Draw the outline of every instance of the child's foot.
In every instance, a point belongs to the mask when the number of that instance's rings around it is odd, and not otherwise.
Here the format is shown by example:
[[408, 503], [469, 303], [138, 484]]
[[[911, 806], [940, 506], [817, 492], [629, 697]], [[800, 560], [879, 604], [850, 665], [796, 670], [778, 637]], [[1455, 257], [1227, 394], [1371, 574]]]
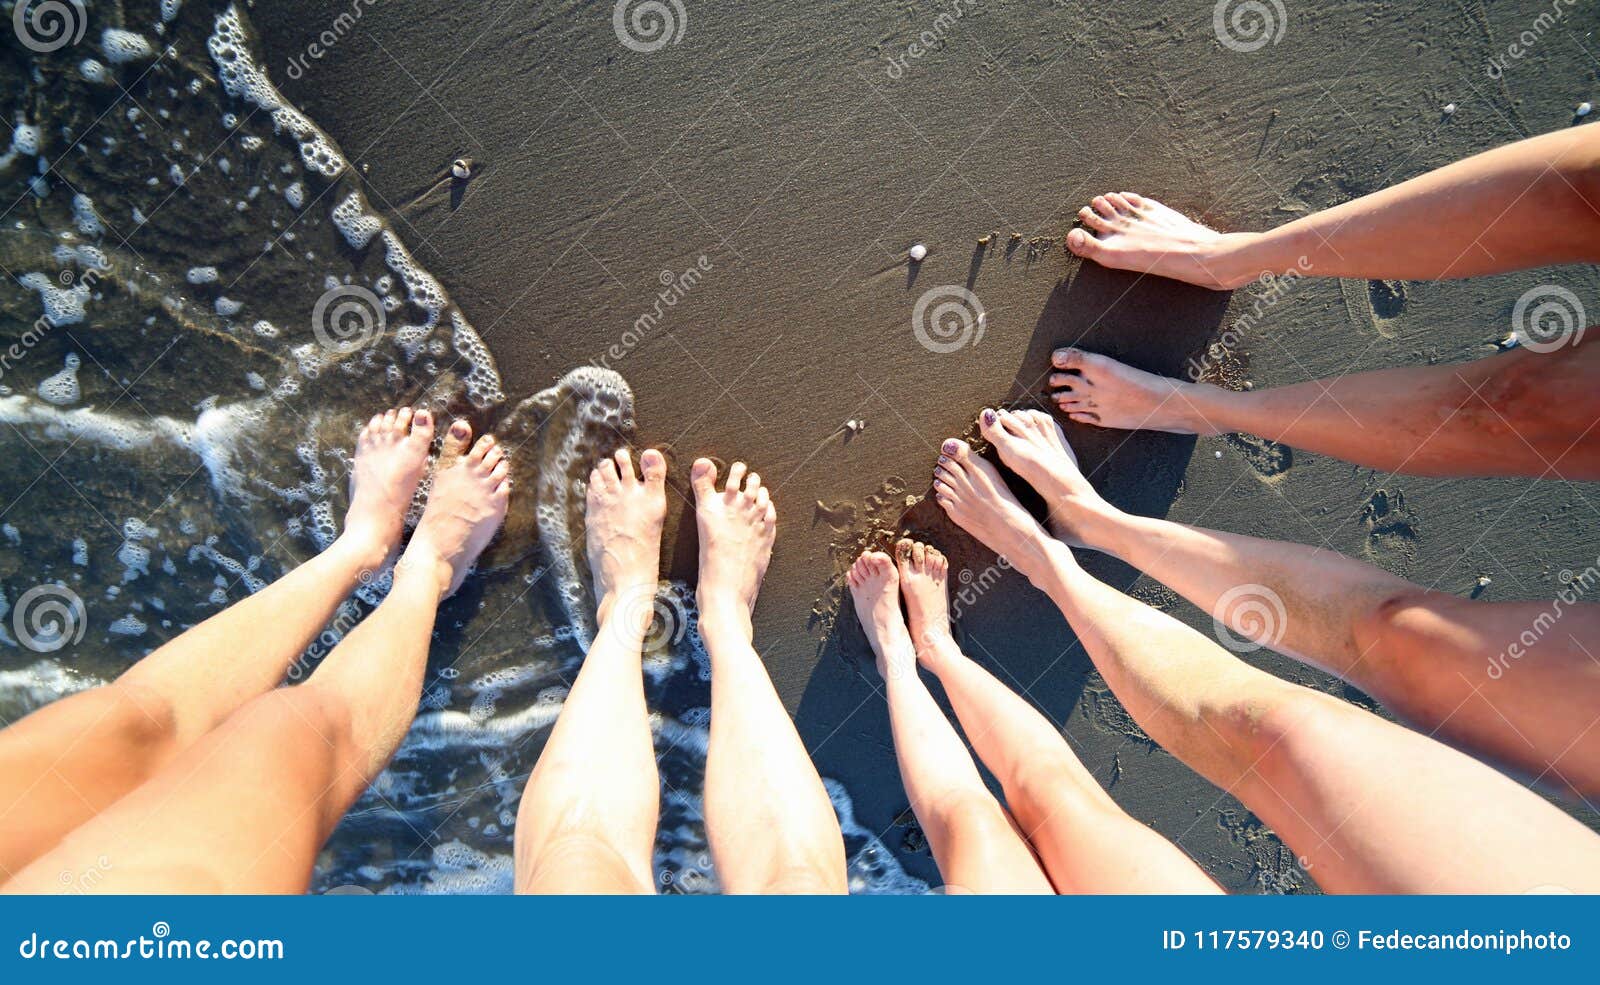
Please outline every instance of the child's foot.
[[776, 526], [776, 509], [756, 472], [748, 472], [745, 463], [735, 462], [730, 468], [724, 488], [717, 488], [717, 467], [709, 460], [701, 457], [692, 466], [691, 479], [695, 494], [700, 550], [700, 572], [697, 596], [702, 616], [713, 613], [737, 616], [746, 629], [771, 555]]
[[894, 562], [883, 552], [869, 551], [858, 557], [847, 574], [847, 580], [858, 617], [875, 655], [878, 672], [886, 682], [915, 667], [916, 652], [900, 610], [899, 581]]
[[[610, 607], [618, 598], [637, 597], [653, 601], [658, 583], [661, 533], [666, 509], [665, 485], [666, 461], [660, 450], [648, 449], [641, 456], [642, 478], [637, 475], [628, 450], [620, 449], [613, 457], [601, 461], [589, 475], [586, 514], [586, 546], [600, 622], [604, 622]], [[628, 606], [647, 616], [654, 607], [647, 601], [641, 606]]]
[[933, 547], [907, 538], [896, 543], [896, 558], [901, 592], [904, 598], [911, 637], [919, 655], [945, 642], [953, 642], [948, 611], [947, 579], [948, 563], [943, 554]]
[[438, 576], [442, 599], [457, 591], [478, 557], [500, 527], [505, 515], [510, 493], [509, 460], [492, 435], [485, 435], [469, 447], [472, 429], [465, 420], [457, 420], [447, 432], [435, 468], [425, 510], [401, 560], [400, 569], [414, 564]]
[[1072, 421], [1113, 429], [1166, 431], [1171, 433], [1213, 435], [1223, 430], [1208, 420], [1202, 408], [1205, 398], [1219, 389], [1206, 384], [1186, 382], [1142, 371], [1104, 356], [1069, 347], [1054, 351], [1051, 364], [1059, 371], [1050, 375], [1051, 398]]
[[1096, 547], [1100, 526], [1118, 513], [1093, 488], [1081, 471], [1077, 460], [1062, 430], [1049, 414], [1033, 410], [1015, 411], [985, 409], [979, 416], [979, 431], [996, 449], [1005, 465], [1034, 487], [1046, 501], [1049, 509], [1049, 524], [1052, 534], [1075, 546]]
[[380, 570], [392, 560], [403, 532], [404, 519], [418, 484], [425, 471], [433, 435], [433, 423], [430, 411], [399, 407], [373, 417], [358, 435], [350, 478], [350, 506], [346, 514], [343, 537], [371, 554], [371, 570]]
[[1235, 256], [1239, 247], [1251, 234], [1221, 234], [1154, 200], [1131, 193], [1115, 193], [1094, 197], [1092, 205], [1080, 209], [1078, 216], [1086, 228], [1070, 230], [1066, 242], [1072, 252], [1107, 267], [1163, 276], [1215, 290], [1230, 290], [1249, 282], [1254, 275], [1238, 271]]
[[934, 493], [936, 500], [954, 522], [1026, 576], [1033, 578], [1045, 557], [1046, 533], [1018, 502], [992, 465], [975, 455], [965, 441], [952, 438], [944, 442], [934, 477]]

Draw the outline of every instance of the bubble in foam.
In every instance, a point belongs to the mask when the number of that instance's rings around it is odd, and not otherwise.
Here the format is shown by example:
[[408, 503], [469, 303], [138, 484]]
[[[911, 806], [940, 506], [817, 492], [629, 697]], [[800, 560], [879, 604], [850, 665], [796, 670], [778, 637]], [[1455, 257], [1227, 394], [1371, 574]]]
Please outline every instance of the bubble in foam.
[[289, 205], [298, 210], [304, 207], [306, 199], [306, 192], [302, 182], [296, 181], [286, 188], [284, 194]]
[[181, 7], [183, 0], [161, 0], [160, 9], [160, 15], [163, 23], [169, 23], [176, 18]]
[[131, 611], [108, 625], [108, 632], [114, 635], [130, 637], [143, 636], [147, 630], [147, 624]]
[[30, 156], [36, 155], [40, 148], [40, 132], [38, 127], [28, 124], [18, 124], [15, 128], [12, 135], [11, 150], [15, 153]]
[[59, 285], [55, 279], [43, 273], [33, 272], [19, 278], [20, 283], [39, 293], [44, 307], [43, 317], [52, 325], [58, 327], [76, 324], [84, 320], [90, 291], [86, 284], [79, 283], [64, 287]]
[[96, 211], [92, 200], [86, 195], [80, 193], [74, 195], [72, 202], [74, 221], [80, 233], [86, 236], [100, 236], [104, 231], [104, 224]]
[[188, 283], [196, 285], [214, 283], [219, 280], [220, 276], [217, 266], [196, 266], [188, 269], [186, 276]]
[[226, 317], [230, 317], [237, 314], [243, 307], [243, 303], [225, 296], [219, 296], [214, 303], [215, 310], [221, 316]]
[[107, 28], [101, 34], [101, 50], [107, 61], [113, 64], [122, 64], [154, 57], [154, 50], [149, 41], [138, 33], [116, 28]]
[[352, 192], [333, 208], [331, 215], [332, 221], [349, 245], [355, 249], [364, 249], [383, 228], [381, 220], [367, 212], [365, 204], [359, 192]]
[[64, 360], [64, 365], [62, 370], [40, 382], [37, 392], [40, 398], [56, 406], [64, 406], [76, 403], [80, 398], [80, 389], [77, 373], [80, 366], [80, 357], [74, 353], [68, 353]]

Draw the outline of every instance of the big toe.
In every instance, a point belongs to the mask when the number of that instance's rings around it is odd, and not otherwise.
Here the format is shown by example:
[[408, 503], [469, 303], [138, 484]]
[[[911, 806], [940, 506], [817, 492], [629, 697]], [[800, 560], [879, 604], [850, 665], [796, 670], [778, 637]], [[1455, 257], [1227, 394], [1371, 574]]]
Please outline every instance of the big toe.
[[424, 444], [431, 444], [434, 433], [434, 426], [432, 414], [426, 409], [419, 409], [412, 415], [410, 436]]
[[1066, 237], [1066, 244], [1073, 253], [1081, 257], [1092, 258], [1100, 251], [1100, 241], [1082, 229], [1072, 229]]
[[1052, 352], [1052, 364], [1058, 369], [1066, 370], [1081, 369], [1085, 365], [1087, 353], [1080, 349], [1073, 347], [1065, 347]]
[[661, 451], [651, 448], [643, 452], [641, 456], [641, 465], [644, 479], [647, 483], [660, 484], [664, 481], [667, 471], [666, 459]]
[[709, 458], [700, 458], [694, 462], [691, 471], [691, 483], [698, 499], [703, 499], [716, 494], [717, 467]]
[[442, 444], [440, 459], [442, 464], [450, 464], [465, 454], [470, 447], [472, 436], [471, 424], [464, 420], [457, 420], [449, 427]]
[[945, 439], [941, 447], [941, 453], [952, 462], [962, 462], [968, 459], [971, 450], [969, 445], [963, 440], [955, 438]]

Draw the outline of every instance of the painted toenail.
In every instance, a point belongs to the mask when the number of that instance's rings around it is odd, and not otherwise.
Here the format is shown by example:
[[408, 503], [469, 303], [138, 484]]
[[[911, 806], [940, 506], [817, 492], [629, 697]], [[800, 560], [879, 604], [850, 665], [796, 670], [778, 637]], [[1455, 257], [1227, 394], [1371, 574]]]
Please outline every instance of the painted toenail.
[[451, 434], [459, 438], [465, 438], [469, 433], [469, 429], [467, 423], [463, 421], [458, 421], [451, 425]]
[[417, 412], [413, 421], [422, 426], [427, 426], [430, 422], [431, 418], [428, 411], [424, 410]]
[[954, 439], [950, 439], [943, 444], [942, 449], [945, 454], [953, 456], [957, 453], [959, 446]]
[[982, 413], [982, 418], [985, 424], [989, 424], [991, 425], [995, 422], [997, 415], [992, 409], [985, 409]]

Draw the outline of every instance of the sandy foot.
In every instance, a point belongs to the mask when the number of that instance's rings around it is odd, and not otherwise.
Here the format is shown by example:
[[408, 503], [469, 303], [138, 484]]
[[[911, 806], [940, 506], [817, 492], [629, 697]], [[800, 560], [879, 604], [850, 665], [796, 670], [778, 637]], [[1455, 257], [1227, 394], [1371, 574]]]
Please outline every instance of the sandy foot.
[[1096, 197], [1077, 214], [1086, 228], [1072, 230], [1067, 237], [1067, 245], [1074, 253], [1108, 267], [1162, 276], [1216, 290], [1229, 290], [1251, 280], [1235, 273], [1227, 257], [1233, 238], [1202, 225], [1155, 200], [1131, 193], [1113, 193]]
[[943, 554], [931, 546], [905, 538], [896, 543], [896, 560], [912, 638], [919, 654], [942, 642], [951, 640], [947, 590], [948, 561]]
[[425, 510], [400, 563], [436, 566], [447, 596], [456, 591], [503, 521], [510, 495], [509, 460], [492, 435], [485, 435], [469, 448], [472, 427], [465, 421], [457, 420], [446, 435], [434, 473]]
[[980, 432], [997, 450], [1003, 462], [1037, 490], [1044, 498], [1050, 509], [1050, 529], [1054, 535], [1075, 546], [1093, 546], [1097, 539], [1094, 535], [1106, 520], [1117, 512], [1093, 488], [1081, 471], [1077, 459], [1060, 427], [1050, 415], [1039, 411], [985, 410], [979, 417]]
[[877, 670], [886, 681], [914, 667], [916, 660], [915, 650], [900, 609], [899, 598], [899, 580], [894, 562], [883, 552], [869, 551], [858, 557], [846, 575], [857, 615], [877, 659]]
[[944, 441], [934, 477], [934, 492], [936, 500], [954, 522], [1026, 576], [1032, 577], [1046, 557], [1040, 542], [1046, 533], [1018, 502], [992, 465], [973, 454], [966, 442], [952, 438]]
[[770, 558], [776, 530], [776, 510], [767, 489], [762, 486], [758, 474], [748, 471], [745, 464], [737, 461], [731, 466], [723, 489], [717, 489], [717, 467], [708, 459], [700, 458], [692, 466], [691, 479], [695, 494], [700, 546], [700, 573], [697, 594], [703, 612], [720, 604], [742, 607], [746, 615], [752, 612]]
[[1052, 364], [1059, 372], [1050, 374], [1051, 399], [1075, 422], [1122, 430], [1153, 430], [1184, 434], [1216, 435], [1225, 430], [1207, 420], [1201, 409], [1201, 388], [1217, 389], [1205, 384], [1194, 384], [1142, 371], [1109, 358], [1074, 348], [1064, 348], [1053, 353]]
[[[628, 449], [619, 449], [613, 456], [598, 463], [588, 477], [585, 534], [587, 554], [600, 621], [604, 621], [609, 607], [620, 595], [638, 592], [654, 597], [658, 581], [661, 533], [666, 510], [665, 479], [667, 469], [664, 455], [654, 448], [643, 452], [637, 474]], [[652, 610], [649, 605], [636, 607], [646, 614]]]
[[433, 422], [429, 411], [398, 408], [373, 417], [358, 435], [350, 480], [350, 506], [345, 516], [344, 534], [374, 551], [374, 568], [382, 568], [392, 561], [403, 531], [404, 519], [418, 484], [426, 469], [433, 436]]

